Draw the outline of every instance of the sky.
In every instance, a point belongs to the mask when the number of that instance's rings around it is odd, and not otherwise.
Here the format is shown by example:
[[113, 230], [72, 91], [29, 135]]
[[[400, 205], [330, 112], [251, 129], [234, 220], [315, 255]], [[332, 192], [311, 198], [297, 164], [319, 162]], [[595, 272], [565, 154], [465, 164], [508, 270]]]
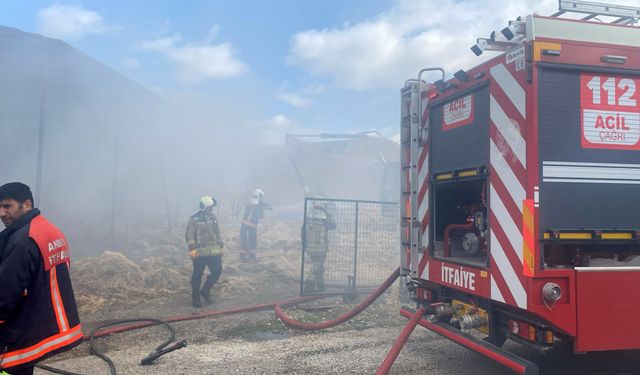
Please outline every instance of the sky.
[[[286, 132], [350, 132], [378, 130], [385, 136], [397, 139], [399, 131], [399, 91], [405, 80], [416, 76], [420, 68], [440, 66], [450, 75], [461, 68], [470, 68], [492, 55], [477, 58], [469, 49], [477, 37], [488, 37], [491, 31], [503, 29], [511, 18], [536, 12], [546, 16], [557, 10], [557, 1], [383, 0], [350, 0], [192, 1], [116, 0], [34, 1], [4, 0], [0, 3], [0, 24], [63, 40], [97, 60], [163, 97], [198, 100], [203, 103], [233, 103], [232, 109], [250, 107], [250, 121], [262, 130], [258, 135], [266, 145], [282, 144]], [[637, 1], [621, 1], [631, 5]]]

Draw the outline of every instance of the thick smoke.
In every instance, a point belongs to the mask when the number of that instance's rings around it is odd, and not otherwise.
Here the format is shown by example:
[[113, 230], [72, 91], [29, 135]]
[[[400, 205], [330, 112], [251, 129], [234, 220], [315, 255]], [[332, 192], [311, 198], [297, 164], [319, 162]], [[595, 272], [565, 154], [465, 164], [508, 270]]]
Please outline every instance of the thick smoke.
[[175, 230], [195, 209], [198, 198], [204, 194], [212, 195], [220, 202], [219, 211], [227, 217], [242, 208], [253, 190], [260, 186], [267, 194], [266, 199], [280, 218], [300, 220], [305, 195], [339, 198], [380, 199], [382, 181], [395, 186], [400, 177], [383, 171], [395, 168], [398, 158], [398, 146], [386, 139], [334, 140], [321, 144], [288, 142], [287, 146], [265, 147], [263, 141], [263, 131], [255, 121], [254, 104], [260, 100], [248, 92], [244, 101], [222, 96], [214, 97], [191, 93], [157, 95], [61, 41], [0, 26], [0, 127], [3, 135], [3, 145], [0, 149], [0, 169], [3, 181], [22, 181], [31, 186], [35, 193], [36, 205], [67, 233], [79, 256], [94, 254], [110, 249], [122, 250], [119, 233], [130, 233], [140, 226], [155, 226], [162, 230]]
[[[80, 253], [94, 253], [118, 245], [111, 242], [115, 231], [143, 223], [169, 228], [192, 212], [200, 195], [213, 194], [223, 203], [243, 199], [252, 188], [246, 172], [259, 144], [247, 119], [251, 117], [251, 107], [235, 108], [223, 98], [191, 100], [158, 96], [61, 41], [2, 27], [0, 31], [0, 125], [4, 145], [0, 149], [0, 169], [3, 181], [22, 181], [30, 185], [36, 194], [36, 204], [66, 232]], [[38, 151], [42, 138], [41, 183], [38, 190]]]

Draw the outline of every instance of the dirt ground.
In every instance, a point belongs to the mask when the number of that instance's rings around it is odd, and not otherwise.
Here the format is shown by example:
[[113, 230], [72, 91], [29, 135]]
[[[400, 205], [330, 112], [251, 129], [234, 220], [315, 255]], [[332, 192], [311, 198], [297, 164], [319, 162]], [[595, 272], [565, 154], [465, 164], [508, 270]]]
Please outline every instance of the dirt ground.
[[[99, 339], [99, 348], [112, 358], [120, 374], [370, 374], [375, 372], [406, 322], [399, 314], [398, 284], [396, 284], [372, 306], [348, 323], [323, 331], [308, 333], [290, 329], [282, 324], [271, 310], [172, 323], [178, 340], [187, 339], [188, 347], [159, 358], [152, 366], [141, 366], [139, 362], [166, 338], [167, 333], [158, 327], [118, 334]], [[72, 277], [85, 332], [102, 323], [116, 319], [146, 317], [158, 318], [181, 314], [277, 301], [298, 294], [300, 271], [300, 222], [268, 222], [259, 229], [259, 262], [241, 265], [237, 251], [238, 232], [235, 226], [223, 226], [226, 251], [223, 261], [224, 271], [213, 291], [214, 302], [197, 310], [190, 305], [190, 286], [191, 262], [185, 249], [182, 233], [168, 234], [158, 230], [138, 229], [123, 234], [125, 246], [119, 251], [108, 251], [98, 257], [85, 259], [72, 263]], [[505, 368], [419, 327], [413, 333], [393, 368], [391, 373], [452, 374], [510, 374]], [[582, 356], [574, 356], [569, 349], [561, 347], [543, 353], [514, 344], [507, 344], [507, 348], [539, 364], [543, 374], [640, 374], [637, 364], [640, 357], [640, 352], [610, 353]], [[109, 374], [106, 363], [90, 354], [86, 342], [69, 352], [46, 361], [48, 365], [83, 374]], [[345, 304], [341, 298], [332, 298], [306, 305], [307, 309], [288, 309], [290, 316], [307, 321], [319, 321], [336, 316], [354, 306]], [[36, 370], [36, 374], [48, 374], [42, 370]]]

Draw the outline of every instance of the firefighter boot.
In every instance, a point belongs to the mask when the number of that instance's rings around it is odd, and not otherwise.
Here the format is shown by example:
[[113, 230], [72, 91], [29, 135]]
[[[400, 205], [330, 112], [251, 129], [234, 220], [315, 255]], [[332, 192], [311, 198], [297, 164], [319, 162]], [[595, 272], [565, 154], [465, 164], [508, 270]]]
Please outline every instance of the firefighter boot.
[[211, 294], [211, 290], [213, 286], [213, 282], [211, 282], [210, 278], [207, 278], [207, 279], [203, 287], [200, 291], [200, 294], [204, 300], [208, 303], [212, 303]]
[[211, 295], [209, 290], [202, 289], [200, 292], [200, 294], [205, 301], [209, 304], [212, 303]]
[[192, 288], [192, 305], [197, 308], [202, 307], [202, 305], [200, 299], [200, 293], [199, 288]]

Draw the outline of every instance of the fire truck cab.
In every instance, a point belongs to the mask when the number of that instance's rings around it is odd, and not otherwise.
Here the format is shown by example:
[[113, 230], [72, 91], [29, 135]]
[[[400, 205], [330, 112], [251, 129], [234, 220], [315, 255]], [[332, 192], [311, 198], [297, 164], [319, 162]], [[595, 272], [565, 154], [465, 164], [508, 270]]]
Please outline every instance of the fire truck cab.
[[[499, 55], [467, 71], [460, 70], [451, 78], [428, 83], [421, 78], [407, 80], [401, 91], [402, 253], [401, 275], [417, 308], [427, 311], [420, 324], [467, 347], [500, 362], [521, 373], [535, 373], [536, 366], [499, 348], [508, 339], [545, 350], [560, 340], [572, 342], [575, 352], [640, 349], [640, 319], [631, 318], [640, 315], [640, 66], [640, 8], [561, 0], [558, 14], [546, 17], [534, 14], [511, 21], [505, 29], [475, 43], [472, 52], [500, 51]], [[402, 313], [408, 317], [413, 312], [407, 308]], [[581, 18], [565, 18], [580, 12]]]

